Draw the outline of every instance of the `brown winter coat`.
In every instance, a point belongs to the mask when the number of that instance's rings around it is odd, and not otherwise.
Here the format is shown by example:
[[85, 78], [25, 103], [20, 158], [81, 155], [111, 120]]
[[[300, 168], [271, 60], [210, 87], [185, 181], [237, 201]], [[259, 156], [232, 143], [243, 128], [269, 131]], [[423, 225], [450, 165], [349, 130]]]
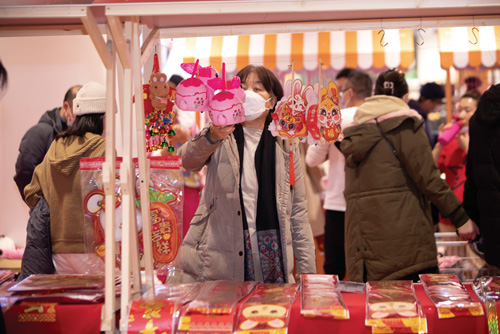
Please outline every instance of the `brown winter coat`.
[[30, 184], [25, 187], [24, 192], [28, 205], [33, 209], [43, 194], [50, 208], [50, 215], [52, 250], [53, 254], [68, 253], [85, 253], [84, 236], [84, 217], [80, 178], [79, 162], [82, 157], [102, 157], [105, 153], [105, 141], [101, 136], [89, 132], [80, 137], [72, 136], [55, 140], [50, 147], [42, 163], [36, 167]]
[[[353, 281], [398, 279], [423, 270], [437, 266], [437, 256], [429, 200], [435, 204], [443, 215], [449, 217], [456, 227], [462, 226], [468, 219], [459, 201], [440, 176], [432, 158], [431, 149], [420, 116], [412, 110], [400, 99], [384, 96], [376, 96], [366, 100], [365, 104], [359, 109], [355, 119], [363, 123], [346, 128], [344, 132], [345, 137], [341, 144], [341, 149], [346, 159], [346, 178], [345, 195], [347, 204], [345, 238], [347, 273], [348, 278]], [[399, 154], [397, 159], [375, 123], [374, 118], [378, 119], [381, 129]]]

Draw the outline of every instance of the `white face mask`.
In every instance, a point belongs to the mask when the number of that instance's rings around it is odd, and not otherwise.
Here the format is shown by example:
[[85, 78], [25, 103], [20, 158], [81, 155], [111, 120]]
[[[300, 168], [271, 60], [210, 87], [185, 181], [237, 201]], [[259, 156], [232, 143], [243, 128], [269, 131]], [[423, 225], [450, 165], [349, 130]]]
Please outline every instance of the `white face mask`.
[[66, 123], [68, 127], [70, 127], [74, 124], [76, 117], [70, 110], [67, 110], [66, 113]]
[[258, 118], [268, 110], [270, 110], [265, 105], [271, 98], [265, 100], [262, 96], [257, 93], [253, 91], [248, 90], [244, 92], [246, 96], [243, 104], [245, 116], [245, 120], [248, 121], [254, 120]]
[[68, 116], [67, 123], [66, 121], [68, 127], [70, 127], [74, 124], [76, 117], [71, 117], [70, 119]]

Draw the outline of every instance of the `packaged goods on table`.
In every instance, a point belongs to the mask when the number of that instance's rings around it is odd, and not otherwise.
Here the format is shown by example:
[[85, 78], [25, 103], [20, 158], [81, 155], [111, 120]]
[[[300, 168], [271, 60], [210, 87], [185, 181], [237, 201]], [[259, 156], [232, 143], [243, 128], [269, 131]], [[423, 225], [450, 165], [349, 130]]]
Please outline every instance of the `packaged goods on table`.
[[234, 319], [236, 312], [238, 302], [249, 294], [255, 286], [256, 282], [217, 281], [216, 281], [206, 283], [199, 295], [187, 304], [183, 306], [180, 313], [178, 333], [210, 333], [214, 334], [223, 333], [232, 333], [234, 329]]
[[412, 281], [372, 281], [367, 283], [366, 308], [365, 324], [372, 327], [372, 333], [427, 333], [426, 318], [416, 298]]
[[431, 300], [435, 305], [437, 309], [439, 318], [451, 318], [459, 316], [479, 316], [484, 314], [481, 304], [472, 298], [467, 291], [456, 275], [448, 274], [424, 274], [420, 276], [425, 290]]
[[238, 334], [287, 334], [289, 319], [293, 302], [297, 297], [299, 289], [299, 284], [272, 284], [259, 283], [254, 290], [250, 297], [244, 302], [240, 306], [235, 333]]
[[338, 281], [338, 275], [305, 275], [301, 275], [301, 314], [310, 317], [324, 317], [338, 319], [349, 319], [349, 312], [343, 300], [340, 292], [336, 288]]

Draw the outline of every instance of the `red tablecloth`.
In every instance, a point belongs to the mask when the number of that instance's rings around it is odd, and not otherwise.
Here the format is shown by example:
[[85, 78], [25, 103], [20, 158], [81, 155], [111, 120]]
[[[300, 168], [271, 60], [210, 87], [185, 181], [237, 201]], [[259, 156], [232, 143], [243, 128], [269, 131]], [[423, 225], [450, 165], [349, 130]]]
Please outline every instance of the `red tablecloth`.
[[101, 310], [102, 304], [71, 304], [43, 303], [43, 302], [36, 306], [34, 302], [28, 306], [20, 304], [14, 305], [5, 312], [4, 317], [7, 333], [12, 334], [25, 334], [30, 333], [45, 334], [85, 334], [100, 333], [101, 317]]
[[[333, 320], [317, 318], [307, 318], [300, 315], [300, 298], [298, 298], [293, 305], [292, 312], [290, 320], [288, 333], [292, 334], [315, 333], [362, 333], [371, 334], [371, 327], [364, 326], [365, 320], [365, 303], [366, 295], [357, 293], [343, 293], [342, 295], [350, 313], [350, 320]], [[436, 308], [424, 291], [422, 284], [415, 284], [415, 290], [417, 298], [421, 303], [427, 318], [427, 323], [428, 333], [445, 334], [449, 333], [452, 334], [488, 334], [486, 316], [468, 317], [460, 317], [445, 319], [438, 319]], [[470, 284], [465, 284], [470, 294], [474, 299], [478, 300]], [[497, 303], [497, 314], [500, 309], [500, 303]]]
[[[23, 313], [32, 313], [47, 314], [49, 305], [45, 306], [41, 313], [35, 308], [25, 312], [27, 306], [13, 305], [5, 314], [7, 333], [48, 333], [52, 334], [65, 333], [99, 333], [100, 329], [101, 310], [102, 304], [54, 304], [55, 317], [53, 322], [27, 321], [19, 322], [19, 315]], [[362, 333], [371, 334], [371, 328], [364, 325], [365, 321], [365, 293], [342, 293], [343, 297], [350, 313], [350, 320], [334, 320], [319, 318], [307, 318], [300, 315], [300, 297], [293, 304], [288, 333], [292, 334], [337, 333]], [[438, 319], [436, 307], [427, 296], [421, 284], [415, 284], [416, 296], [422, 305], [427, 318], [428, 333], [449, 334], [479, 334], [488, 334], [486, 316], [468, 317], [460, 317], [445, 319]], [[474, 299], [478, 300], [470, 285], [464, 284]], [[500, 309], [500, 303], [497, 303], [497, 314]], [[23, 320], [37, 320], [28, 318]]]

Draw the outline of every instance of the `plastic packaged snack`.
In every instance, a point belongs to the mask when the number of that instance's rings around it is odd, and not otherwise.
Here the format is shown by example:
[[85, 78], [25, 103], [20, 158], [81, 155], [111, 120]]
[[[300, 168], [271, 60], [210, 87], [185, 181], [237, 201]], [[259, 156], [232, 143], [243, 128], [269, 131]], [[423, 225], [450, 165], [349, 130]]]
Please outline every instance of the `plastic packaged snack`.
[[[103, 302], [104, 298], [104, 275], [89, 275], [75, 274], [69, 275], [47, 274], [39, 274], [37, 275], [31, 275], [23, 280], [10, 287], [6, 290], [11, 293], [9, 297], [13, 301], [38, 301], [75, 304], [80, 303], [96, 303]], [[120, 292], [120, 278], [116, 277], [116, 290], [118, 296]]]
[[425, 290], [431, 300], [435, 305], [437, 309], [439, 318], [451, 318], [459, 316], [479, 316], [484, 314], [481, 304], [473, 299], [471, 297], [456, 275], [448, 274], [422, 274], [420, 276]]
[[248, 334], [252, 333], [267, 334], [283, 334], [287, 333], [289, 318], [292, 305], [298, 294], [299, 288], [299, 284], [269, 284], [259, 283], [256, 287], [251, 295], [245, 302], [240, 305], [235, 333], [240, 334]]
[[376, 334], [383, 333], [416, 333], [423, 334], [428, 333], [427, 328], [427, 322], [426, 317], [421, 304], [417, 302], [417, 306], [419, 317], [419, 321], [418, 325], [413, 325], [405, 327], [378, 326], [372, 326], [372, 333]]
[[303, 274], [301, 277], [301, 314], [307, 317], [324, 317], [338, 319], [349, 319], [349, 312], [343, 300], [340, 292], [336, 288], [338, 281], [338, 275], [309, 275]]
[[483, 302], [487, 299], [493, 300], [497, 301], [500, 300], [500, 276], [494, 276], [496, 277], [488, 276], [484, 276], [476, 279], [472, 284], [475, 292], [479, 299]]
[[249, 294], [256, 285], [256, 282], [217, 281], [213, 281], [204, 284], [203, 288], [195, 299], [188, 303], [183, 309], [180, 316], [178, 333], [232, 333], [234, 329], [235, 316], [238, 302]]
[[371, 330], [374, 332], [391, 330], [391, 332], [407, 331], [413, 333], [426, 332], [425, 328], [421, 328], [424, 323], [421, 319], [423, 313], [419, 311], [419, 306], [414, 292], [413, 281], [372, 281], [367, 283], [366, 306], [365, 325], [380, 328]]
[[475, 279], [472, 285], [476, 294], [479, 298], [485, 305], [487, 319], [489, 331], [489, 333], [498, 333], [498, 318], [497, 313], [496, 302], [500, 300], [500, 277], [485, 276]]
[[[182, 241], [182, 216], [183, 182], [180, 157], [174, 156], [170, 157], [154, 157], [150, 158], [149, 198], [151, 223], [151, 236], [153, 247], [153, 259], [155, 268], [165, 271], [176, 269], [172, 263], [178, 254], [178, 250]], [[102, 180], [102, 168], [105, 158], [83, 158], [80, 162], [82, 193], [84, 212], [84, 238], [87, 253], [94, 253], [104, 262], [105, 248], [105, 229], [106, 221], [105, 214], [106, 206], [104, 188]], [[122, 208], [121, 197], [122, 193], [119, 170], [122, 159], [117, 157], [116, 162], [115, 193], [115, 240], [118, 244], [118, 253], [115, 259], [117, 267], [120, 267], [122, 231]], [[143, 250], [143, 238], [140, 191], [139, 186], [138, 163], [136, 158], [134, 162], [135, 166], [136, 184], [135, 191], [136, 204], [134, 209], [139, 242], [139, 250], [142, 258]], [[96, 267], [88, 272], [98, 273]]]

